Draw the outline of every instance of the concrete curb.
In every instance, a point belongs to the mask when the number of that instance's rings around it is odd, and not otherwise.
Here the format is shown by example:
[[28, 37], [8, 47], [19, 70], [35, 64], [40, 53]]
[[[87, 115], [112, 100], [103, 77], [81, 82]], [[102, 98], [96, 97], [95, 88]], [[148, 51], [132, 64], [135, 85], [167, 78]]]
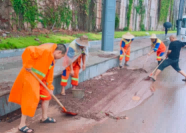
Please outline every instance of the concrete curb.
[[[17, 56], [21, 56], [23, 52], [25, 49], [13, 49], [11, 50], [4, 50], [0, 51], [0, 58], [4, 58]], [[96, 40], [98, 41], [89, 41], [90, 45], [99, 45], [103, 42], [100, 40]], [[164, 34], [160, 34], [156, 36], [162, 40], [166, 39], [165, 38], [163, 39]], [[151, 36], [142, 36], [140, 37], [135, 37], [135, 39], [149, 38]], [[121, 38], [118, 38], [114, 39], [114, 42], [118, 42], [122, 39]], [[170, 35], [175, 34], [173, 33], [169, 34], [167, 35]], [[67, 46], [70, 44], [66, 44]]]

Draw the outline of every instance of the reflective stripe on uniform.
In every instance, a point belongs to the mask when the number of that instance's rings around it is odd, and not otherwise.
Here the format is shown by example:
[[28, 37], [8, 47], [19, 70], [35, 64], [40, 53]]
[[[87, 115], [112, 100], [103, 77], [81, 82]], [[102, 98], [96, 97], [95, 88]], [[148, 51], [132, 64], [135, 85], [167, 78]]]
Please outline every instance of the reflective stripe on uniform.
[[77, 81], [78, 81], [78, 78], [72, 78], [72, 80]]
[[126, 57], [131, 57], [128, 55], [126, 55]]
[[124, 41], [126, 45], [130, 43], [131, 43], [131, 39], [130, 41], [126, 41], [124, 38], [123, 41]]
[[158, 38], [156, 42], [152, 42], [152, 43], [154, 46], [158, 43], [159, 43], [163, 42], [159, 39]]
[[48, 96], [43, 95], [40, 95], [41, 98], [46, 98]]
[[32, 71], [37, 74], [43, 77], [47, 76], [45, 74], [41, 72], [36, 69], [32, 68]]
[[50, 65], [49, 69], [53, 68], [52, 67], [52, 65]]
[[62, 79], [61, 82], [67, 82], [69, 80]]
[[120, 57], [123, 57], [125, 55], [120, 55]]
[[52, 63], [49, 68], [49, 69], [53, 68], [51, 67], [54, 66], [53, 60]]
[[158, 59], [163, 58], [158, 56], [157, 56]]

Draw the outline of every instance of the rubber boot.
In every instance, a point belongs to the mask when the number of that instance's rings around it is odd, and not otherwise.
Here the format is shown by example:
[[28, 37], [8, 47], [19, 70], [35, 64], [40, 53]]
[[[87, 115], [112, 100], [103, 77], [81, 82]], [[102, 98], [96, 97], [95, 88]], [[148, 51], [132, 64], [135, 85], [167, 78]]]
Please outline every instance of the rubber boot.
[[121, 70], [122, 66], [122, 62], [119, 63], [119, 67]]
[[124, 65], [127, 67], [130, 66], [128, 64], [128, 60], [127, 63], [126, 61]]

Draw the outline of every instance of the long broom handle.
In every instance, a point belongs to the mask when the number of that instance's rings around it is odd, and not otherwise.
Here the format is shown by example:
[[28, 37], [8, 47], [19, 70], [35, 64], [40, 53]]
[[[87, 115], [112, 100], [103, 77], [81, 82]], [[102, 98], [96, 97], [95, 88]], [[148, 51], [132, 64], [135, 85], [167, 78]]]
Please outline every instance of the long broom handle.
[[[165, 61], [166, 58], [163, 61], [161, 61], [161, 63], [154, 69], [154, 71], [150, 74], [153, 75], [154, 73], [158, 68]], [[166, 51], [165, 53], [167, 53]], [[167, 51], [167, 50], [166, 50]]]
[[[37, 77], [35, 73], [31, 71], [31, 74], [38, 80], [41, 85], [42, 83], [42, 85], [50, 94], [50, 91], [46, 85]], [[55, 95], [54, 97], [54, 94], [51, 94], [52, 96], [58, 104], [62, 107], [65, 112], [67, 112], [67, 111], [63, 105], [58, 99]]]
[[166, 58], [154, 69], [154, 70], [151, 74], [151, 75], [154, 74], [154, 73], [158, 68], [164, 61]]
[[146, 58], [146, 59], [143, 65], [143, 70], [148, 59], [148, 54]]
[[[148, 53], [146, 56], [147, 56], [145, 61], [143, 65], [143, 70], [144, 68], [144, 67], [147, 61], [149, 56], [148, 57]], [[150, 50], [151, 52], [152, 48], [152, 46]]]

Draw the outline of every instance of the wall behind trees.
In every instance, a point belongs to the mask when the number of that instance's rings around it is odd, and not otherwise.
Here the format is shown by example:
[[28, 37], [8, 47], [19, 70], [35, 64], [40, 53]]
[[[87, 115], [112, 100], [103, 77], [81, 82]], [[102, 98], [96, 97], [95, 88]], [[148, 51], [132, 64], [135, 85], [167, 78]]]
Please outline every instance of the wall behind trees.
[[[117, 0], [117, 7], [116, 12], [119, 16], [120, 22], [119, 27], [116, 29], [120, 30], [124, 29], [125, 30], [162, 30], [163, 28], [163, 23], [167, 21], [172, 23], [173, 25], [173, 29], [175, 29], [175, 23], [178, 16], [179, 8], [179, 0]], [[126, 18], [129, 17], [130, 19]], [[130, 14], [128, 13], [131, 12]]]
[[9, 0], [0, 0], [0, 29], [10, 29], [10, 15], [9, 15], [11, 11], [11, 4]]
[[[49, 29], [58, 28], [74, 30], [91, 31], [102, 31], [102, 8], [103, 0], [44, 0], [46, 1], [40, 0], [0, 0], [0, 29], [21, 30], [31, 30], [35, 28], [45, 28]], [[175, 26], [175, 22], [178, 16], [179, 8], [179, 0], [116, 0], [116, 18], [115, 20], [116, 24], [115, 26], [116, 30], [128, 30], [132, 31], [147, 30], [163, 30], [163, 23], [166, 21], [172, 22], [174, 30]], [[186, 10], [184, 7], [184, 14]]]

